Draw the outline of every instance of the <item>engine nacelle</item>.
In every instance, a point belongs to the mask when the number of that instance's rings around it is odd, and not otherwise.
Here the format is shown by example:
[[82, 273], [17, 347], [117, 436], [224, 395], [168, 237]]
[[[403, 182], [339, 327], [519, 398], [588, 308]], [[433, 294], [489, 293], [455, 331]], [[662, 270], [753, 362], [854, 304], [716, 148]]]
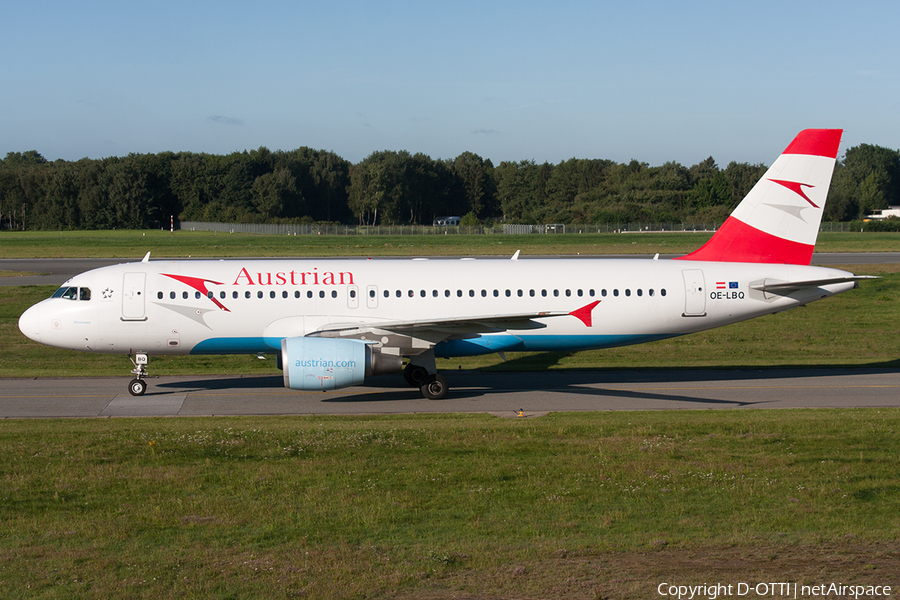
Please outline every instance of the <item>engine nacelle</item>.
[[285, 388], [301, 390], [328, 390], [363, 384], [365, 376], [389, 373], [399, 373], [402, 369], [402, 360], [400, 356], [386, 355], [376, 351], [369, 344], [356, 340], [309, 337], [283, 338], [281, 358]]

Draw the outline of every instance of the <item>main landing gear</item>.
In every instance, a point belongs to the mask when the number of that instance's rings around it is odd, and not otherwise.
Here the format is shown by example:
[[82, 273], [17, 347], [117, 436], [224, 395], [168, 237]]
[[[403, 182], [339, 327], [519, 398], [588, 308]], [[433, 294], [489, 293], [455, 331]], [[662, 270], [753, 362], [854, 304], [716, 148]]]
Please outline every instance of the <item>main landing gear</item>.
[[421, 354], [412, 356], [409, 363], [403, 371], [404, 378], [411, 387], [418, 387], [425, 398], [432, 400], [440, 400], [447, 396], [449, 385], [444, 377], [436, 373], [435, 357], [432, 349]]
[[135, 368], [130, 372], [136, 376], [129, 384], [129, 393], [133, 396], [142, 396], [145, 392], [147, 388], [147, 384], [144, 378], [147, 374], [148, 355], [144, 354], [135, 354], [132, 362]]

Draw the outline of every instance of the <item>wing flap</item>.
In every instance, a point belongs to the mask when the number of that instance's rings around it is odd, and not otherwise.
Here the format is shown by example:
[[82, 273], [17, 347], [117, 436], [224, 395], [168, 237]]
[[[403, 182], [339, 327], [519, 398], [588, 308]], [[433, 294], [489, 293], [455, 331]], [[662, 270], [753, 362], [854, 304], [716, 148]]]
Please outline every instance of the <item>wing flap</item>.
[[400, 321], [338, 324], [330, 324], [320, 327], [317, 333], [339, 333], [343, 335], [374, 330], [388, 331], [403, 335], [411, 335], [415, 337], [417, 333], [439, 333], [448, 335], [491, 333], [509, 330], [522, 330], [543, 328], [547, 325], [534, 320], [544, 318], [568, 315], [570, 313], [545, 311], [534, 313], [522, 313], [503, 315], [486, 315], [471, 317], [454, 317], [431, 319]]

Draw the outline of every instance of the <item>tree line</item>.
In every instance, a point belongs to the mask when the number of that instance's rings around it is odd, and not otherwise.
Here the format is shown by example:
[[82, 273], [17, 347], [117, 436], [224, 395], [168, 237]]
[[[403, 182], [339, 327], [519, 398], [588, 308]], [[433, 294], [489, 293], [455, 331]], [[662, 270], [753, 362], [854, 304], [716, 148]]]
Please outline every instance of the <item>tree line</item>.
[[[765, 165], [732, 162], [721, 169], [712, 157], [688, 167], [673, 161], [654, 167], [636, 160], [625, 163], [595, 159], [571, 159], [554, 165], [527, 160], [497, 164], [468, 151], [453, 159], [437, 160], [423, 154], [404, 151], [378, 151], [354, 165], [334, 153], [305, 147], [290, 151], [273, 151], [263, 148], [224, 155], [186, 152], [149, 154], [71, 161], [47, 161], [38, 151], [10, 152], [0, 162], [0, 229], [23, 230], [145, 228], [169, 226], [169, 219], [245, 223], [336, 223], [370, 225], [429, 224], [437, 216], [459, 215], [468, 226], [486, 222], [533, 223], [721, 222], [766, 171]], [[825, 214], [826, 221], [850, 221], [900, 203], [900, 152], [866, 143], [848, 149], [836, 166]]]

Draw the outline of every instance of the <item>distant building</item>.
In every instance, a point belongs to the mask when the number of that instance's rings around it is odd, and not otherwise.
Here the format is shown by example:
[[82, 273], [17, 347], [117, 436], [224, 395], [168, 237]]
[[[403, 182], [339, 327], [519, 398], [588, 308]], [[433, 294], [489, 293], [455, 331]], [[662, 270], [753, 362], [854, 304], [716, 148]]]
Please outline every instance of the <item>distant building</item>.
[[437, 227], [440, 226], [459, 226], [462, 217], [456, 216], [447, 216], [445, 217], [436, 217], [433, 222], [433, 226]]
[[900, 218], [900, 206], [892, 206], [887, 209], [879, 210], [880, 214], [867, 215], [866, 219], [876, 220], [880, 220], [885, 219], [891, 217], [896, 217]]

